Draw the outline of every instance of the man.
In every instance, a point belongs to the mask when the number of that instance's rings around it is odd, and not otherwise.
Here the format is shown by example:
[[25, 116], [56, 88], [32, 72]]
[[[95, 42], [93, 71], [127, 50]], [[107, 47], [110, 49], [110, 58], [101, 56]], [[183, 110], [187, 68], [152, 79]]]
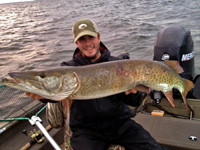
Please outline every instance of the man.
[[[71, 139], [71, 145], [73, 149], [78, 150], [107, 150], [110, 144], [118, 144], [124, 146], [128, 150], [134, 150], [138, 149], [147, 150], [160, 150], [164, 149], [151, 137], [151, 135], [141, 126], [131, 119], [132, 115], [128, 105], [137, 106], [141, 104], [139, 100], [141, 95], [135, 88], [122, 93], [102, 98], [95, 99], [91, 100], [73, 100], [70, 111], [70, 119], [69, 124], [71, 129], [73, 133]], [[65, 62], [61, 63], [61, 66], [79, 66], [88, 65], [96, 63], [101, 63], [109, 61], [119, 60], [119, 58], [111, 56], [110, 52], [101, 41], [99, 32], [96, 25], [92, 20], [88, 19], [81, 19], [74, 24], [72, 29], [74, 37], [74, 42], [76, 43], [77, 47], [74, 53], [72, 60]], [[68, 105], [67, 100], [63, 100], [62, 102], [54, 103], [48, 103], [47, 112], [47, 116], [48, 120], [52, 126], [57, 127], [65, 126], [67, 131], [67, 117], [66, 112]], [[41, 97], [33, 94], [28, 93], [26, 94], [36, 99], [41, 99]], [[67, 141], [64, 142], [67, 144]], [[146, 87], [142, 87], [147, 89]]]

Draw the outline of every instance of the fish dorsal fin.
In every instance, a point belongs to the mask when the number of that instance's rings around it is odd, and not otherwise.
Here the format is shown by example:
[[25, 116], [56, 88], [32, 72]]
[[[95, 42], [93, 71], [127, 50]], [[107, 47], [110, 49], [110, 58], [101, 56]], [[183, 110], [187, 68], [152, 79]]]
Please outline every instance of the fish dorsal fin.
[[184, 72], [183, 68], [181, 67], [178, 61], [172, 60], [166, 60], [163, 62], [173, 69], [176, 73], [180, 73]]

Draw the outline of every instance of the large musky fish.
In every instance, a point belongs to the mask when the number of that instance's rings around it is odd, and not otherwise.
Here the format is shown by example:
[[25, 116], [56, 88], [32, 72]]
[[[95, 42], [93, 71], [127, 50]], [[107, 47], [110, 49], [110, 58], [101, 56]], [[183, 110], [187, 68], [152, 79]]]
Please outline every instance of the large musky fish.
[[71, 97], [74, 99], [90, 99], [103, 97], [123, 92], [133, 88], [139, 85], [143, 85], [148, 87], [151, 89], [163, 92], [173, 107], [174, 107], [174, 102], [173, 98], [172, 89], [174, 88], [178, 89], [182, 96], [186, 107], [188, 109], [186, 101], [186, 96], [188, 92], [192, 89], [194, 85], [191, 81], [181, 78], [177, 73], [183, 72], [183, 70], [177, 61], [170, 61], [160, 62], [144, 60], [121, 60], [119, 61], [114, 61], [108, 62], [85, 66], [73, 67], [61, 67], [54, 69], [48, 69], [40, 71], [14, 72], [8, 74], [16, 81], [14, 82], [6, 78], [2, 80], [3, 83], [14, 88], [33, 93], [37, 94], [45, 98], [53, 100], [58, 101]]

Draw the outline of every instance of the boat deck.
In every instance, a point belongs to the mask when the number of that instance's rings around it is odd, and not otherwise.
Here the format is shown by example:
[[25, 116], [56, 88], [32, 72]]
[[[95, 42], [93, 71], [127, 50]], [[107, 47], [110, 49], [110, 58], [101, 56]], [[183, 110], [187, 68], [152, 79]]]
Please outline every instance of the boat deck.
[[[158, 108], [151, 106], [147, 107], [144, 111], [138, 113], [133, 119], [140, 124], [147, 130], [150, 132], [150, 133], [160, 144], [168, 146], [172, 150], [200, 150], [200, 134], [199, 130], [200, 124], [200, 111], [199, 113], [200, 107], [200, 100], [192, 99], [188, 99], [187, 101], [190, 106], [194, 109], [194, 116], [189, 119], [177, 118], [171, 116], [165, 113], [164, 116], [156, 116], [149, 114], [153, 110], [157, 110]], [[0, 149], [5, 149], [7, 150], [15, 148], [16, 149], [20, 149], [26, 144], [31, 141], [31, 137], [22, 134], [22, 129], [27, 129], [28, 132], [32, 130], [37, 127], [32, 127], [28, 121], [19, 121], [12, 127], [8, 130], [0, 134]], [[163, 98], [160, 105], [168, 111], [178, 114], [190, 117], [189, 113], [184, 107], [184, 106], [180, 100], [175, 99], [175, 103], [176, 107], [173, 109], [165, 98]], [[60, 129], [50, 129], [49, 133], [60, 146], [63, 142], [64, 135], [63, 137], [64, 132], [62, 128]], [[37, 144], [37, 143], [31, 146], [30, 150], [53, 150], [53, 148], [46, 138], [43, 143]], [[43, 121], [42, 123], [44, 127], [48, 126], [44, 110], [39, 116]], [[144, 104], [151, 101], [149, 96], [144, 100]], [[193, 136], [197, 137], [197, 140], [193, 141], [188, 137]]]

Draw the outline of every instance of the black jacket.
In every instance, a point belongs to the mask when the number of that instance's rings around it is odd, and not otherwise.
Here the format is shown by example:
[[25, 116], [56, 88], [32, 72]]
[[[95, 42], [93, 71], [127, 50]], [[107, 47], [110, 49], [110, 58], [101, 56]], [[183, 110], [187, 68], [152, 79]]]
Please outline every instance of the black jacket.
[[[139, 101], [136, 100], [139, 98], [139, 94], [133, 94], [125, 95], [125, 93], [121, 93], [119, 94], [110, 96], [102, 98], [90, 100], [73, 100], [73, 101], [70, 112], [70, 126], [72, 131], [78, 129], [88, 129], [86, 128], [93, 129], [106, 129], [108, 130], [115, 127], [120, 125], [123, 121], [128, 119], [132, 116], [131, 111], [128, 106], [127, 104], [134, 106], [135, 106], [139, 105]], [[79, 66], [91, 64], [93, 63], [87, 58], [81, 55], [80, 51], [77, 47], [74, 54], [73, 59], [67, 62], [63, 62], [62, 61], [61, 66]], [[100, 63], [110, 61], [119, 60], [119, 58], [111, 56], [110, 52], [101, 41], [100, 45], [101, 57], [94, 63]]]

